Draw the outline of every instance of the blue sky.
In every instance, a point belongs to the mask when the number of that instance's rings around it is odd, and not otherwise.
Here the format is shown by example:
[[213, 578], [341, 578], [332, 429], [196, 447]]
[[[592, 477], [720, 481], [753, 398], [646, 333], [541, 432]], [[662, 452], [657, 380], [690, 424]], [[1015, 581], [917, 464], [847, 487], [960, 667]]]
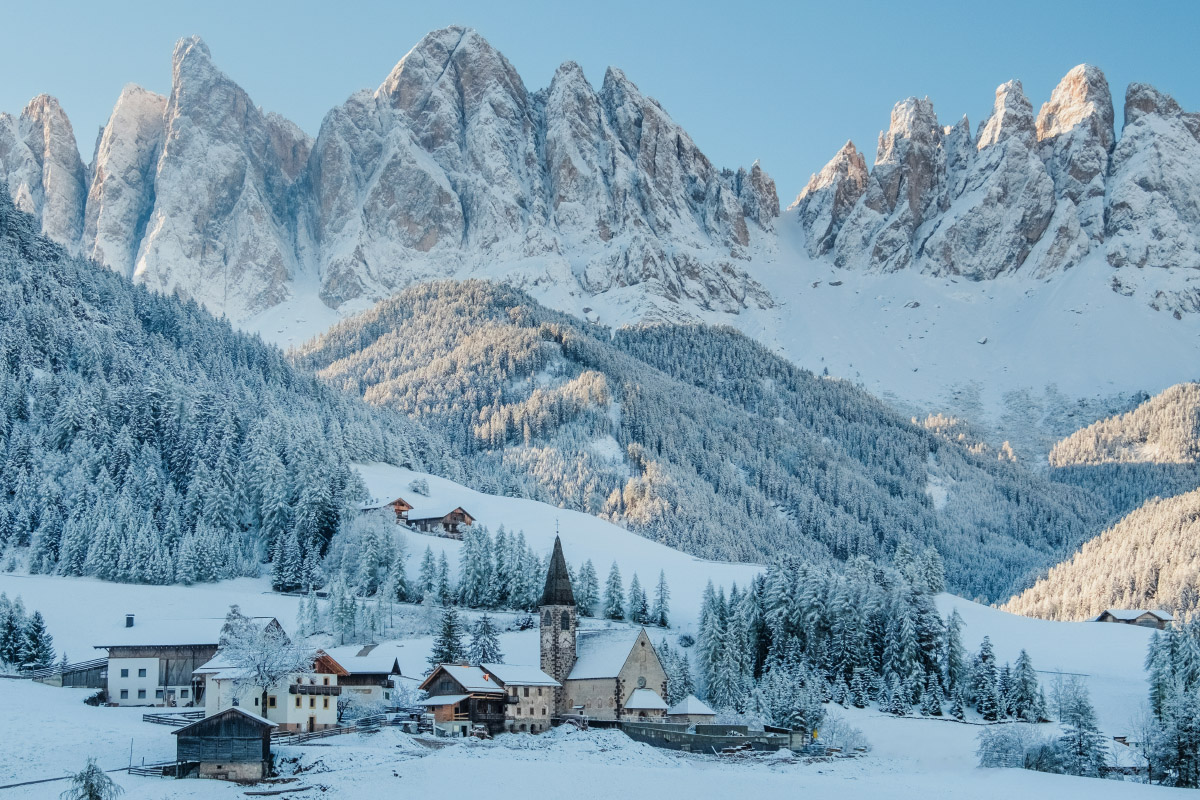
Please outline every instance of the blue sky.
[[1200, 2], [1006, 2], [989, 4], [895, 0], [886, 3], [730, 2], [482, 2], [254, 2], [46, 2], [6, 3], [0, 35], [0, 110], [16, 113], [37, 92], [57, 95], [71, 118], [86, 160], [122, 86], [131, 81], [163, 93], [169, 91], [171, 47], [180, 35], [199, 34], [206, 40], [218, 65], [245, 88], [260, 106], [286, 115], [314, 136], [326, 111], [358, 89], [376, 87], [399, 58], [429, 30], [455, 23], [474, 26], [511, 60], [531, 90], [546, 86], [559, 62], [575, 59], [598, 85], [608, 64], [618, 65], [648, 94], [657, 98], [718, 166], [749, 165], [756, 157], [776, 179], [784, 205], [848, 138], [871, 158], [893, 103], [909, 95], [930, 95], [944, 124], [967, 114], [974, 128], [989, 111], [995, 86], [1011, 78], [1020, 78], [1036, 109], [1067, 70], [1084, 60], [1104, 68], [1114, 92], [1119, 127], [1125, 85], [1134, 80], [1151, 83], [1175, 96], [1186, 110], [1200, 110], [1200, 70], [1193, 37], [1200, 28]]

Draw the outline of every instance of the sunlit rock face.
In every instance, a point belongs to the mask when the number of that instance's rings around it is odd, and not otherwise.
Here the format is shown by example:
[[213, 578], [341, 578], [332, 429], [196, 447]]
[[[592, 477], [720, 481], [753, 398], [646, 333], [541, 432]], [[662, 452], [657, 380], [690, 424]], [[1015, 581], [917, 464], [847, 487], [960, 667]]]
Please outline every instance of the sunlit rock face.
[[[993, 109], [973, 139], [965, 117], [953, 126], [940, 127], [929, 101], [910, 98], [895, 107], [888, 130], [881, 135], [876, 163], [868, 176], [854, 161], [854, 146], [848, 144], [807, 186], [793, 206], [813, 256], [831, 255], [837, 266], [868, 271], [916, 270], [933, 275], [985, 280], [1017, 272], [1042, 279], [1071, 268], [1096, 249], [1114, 266], [1200, 267], [1200, 115], [1183, 112], [1171, 98], [1139, 83], [1128, 87], [1123, 136], [1116, 142], [1112, 98], [1104, 74], [1086, 63], [1073, 69], [1062, 80], [1036, 116], [1018, 80], [997, 88]], [[1200, 290], [1187, 295], [1167, 292], [1154, 303], [1174, 310], [1200, 308]]]
[[73, 250], [78, 248], [82, 230], [87, 176], [70, 122], [56, 99], [47, 95], [40, 95], [32, 100], [17, 118], [0, 113], [0, 178], [8, 184], [10, 194], [17, 208], [36, 217], [40, 221], [42, 233]]

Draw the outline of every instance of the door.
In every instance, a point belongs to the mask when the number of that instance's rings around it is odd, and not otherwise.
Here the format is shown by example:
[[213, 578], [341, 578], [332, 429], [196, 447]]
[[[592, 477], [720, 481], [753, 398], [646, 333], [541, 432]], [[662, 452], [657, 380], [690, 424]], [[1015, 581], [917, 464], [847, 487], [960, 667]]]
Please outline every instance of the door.
[[316, 730], [316, 715], [310, 715], [308, 719], [308, 726], [307, 728], [308, 732], [312, 732]]

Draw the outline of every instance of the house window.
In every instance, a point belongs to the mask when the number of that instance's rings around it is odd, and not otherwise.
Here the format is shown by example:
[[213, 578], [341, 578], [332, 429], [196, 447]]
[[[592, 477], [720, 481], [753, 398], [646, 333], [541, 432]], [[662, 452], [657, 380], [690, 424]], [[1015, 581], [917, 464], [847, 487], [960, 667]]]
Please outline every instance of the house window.
[[524, 694], [525, 698], [530, 696], [530, 692], [529, 687], [524, 687]]
[[156, 698], [163, 698], [164, 696], [164, 691], [161, 689], [157, 689], [156, 692]]
[[120, 677], [124, 678], [128, 678], [129, 676], [129, 670], [126, 668], [124, 668], [120, 670]]
[[298, 695], [295, 699], [295, 707], [300, 709], [301, 705], [301, 699]]
[[323, 699], [323, 708], [328, 710], [329, 706], [329, 701], [328, 697], [324, 698]]
[[120, 690], [120, 699], [128, 699], [128, 690], [124, 689]]
[[543, 692], [543, 691], [542, 687], [538, 687], [537, 694], [538, 692], [538, 696], [542, 696]]
[[145, 668], [141, 668], [139, 669], [138, 670], [138, 677], [142, 678], [147, 677], [147, 671]]
[[323, 685], [329, 686], [330, 680], [328, 676], [327, 676], [323, 678]]
[[185, 698], [189, 697], [189, 690], [187, 689], [181, 689], [179, 693], [181, 698]]
[[259, 705], [259, 699], [260, 698], [256, 697], [254, 699], [254, 705], [257, 706]]
[[139, 689], [138, 692], [138, 698], [141, 699], [145, 699], [146, 697], [146, 690], [144, 689]]
[[268, 708], [275, 708], [277, 705], [277, 701], [275, 696], [268, 696]]
[[309, 700], [310, 700], [310, 704], [309, 705], [310, 709], [315, 709], [315, 697], [310, 697]]
[[542, 709], [542, 715], [545, 716], [547, 715], [547, 710], [544, 706]]

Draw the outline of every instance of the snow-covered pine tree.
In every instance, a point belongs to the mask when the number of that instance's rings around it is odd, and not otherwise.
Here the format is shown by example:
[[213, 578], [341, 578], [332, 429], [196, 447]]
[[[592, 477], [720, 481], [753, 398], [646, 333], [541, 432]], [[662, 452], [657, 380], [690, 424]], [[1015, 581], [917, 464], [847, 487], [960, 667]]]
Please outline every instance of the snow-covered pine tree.
[[1011, 683], [1010, 697], [1011, 713], [1016, 718], [1031, 722], [1036, 722], [1040, 720], [1039, 707], [1040, 688], [1036, 672], [1033, 667], [1031, 659], [1026, 651], [1022, 648], [1017, 660]]
[[598, 576], [592, 561], [588, 558], [581, 567], [579, 575], [579, 586], [575, 594], [578, 613], [583, 616], [593, 617], [597, 614], [600, 598]]
[[504, 663], [504, 658], [501, 650], [497, 631], [490, 616], [485, 613], [471, 627], [471, 639], [467, 649], [467, 656], [470, 663], [475, 664], [493, 663], [498, 664]]
[[669, 607], [670, 591], [665, 576], [665, 572], [660, 569], [660, 575], [655, 590], [655, 597], [650, 620], [653, 624], [663, 627], [669, 627]]
[[55, 652], [53, 646], [53, 638], [47, 630], [44, 619], [40, 611], [35, 610], [25, 627], [23, 644], [20, 659], [24, 668], [29, 669], [39, 669], [52, 665], [55, 658]]
[[642, 625], [649, 623], [649, 608], [646, 594], [640, 582], [636, 571], [632, 577], [629, 588], [627, 608], [629, 621]]
[[431, 653], [427, 660], [428, 666], [432, 669], [441, 664], [455, 664], [464, 662], [467, 658], [466, 649], [462, 640], [463, 632], [457, 609], [453, 606], [448, 605], [443, 612], [439, 629], [433, 643]]
[[452, 602], [454, 595], [453, 589], [450, 578], [449, 565], [445, 550], [439, 556], [437, 570], [437, 574], [434, 594], [440, 604], [444, 605], [448, 605]]
[[604, 599], [604, 617], [608, 619], [621, 620], [625, 618], [624, 595], [624, 588], [618, 565], [613, 561], [606, 583]]
[[431, 546], [427, 545], [420, 564], [417, 585], [418, 600], [423, 603], [433, 601], [437, 594], [438, 586], [438, 567]]
[[1107, 751], [1104, 736], [1100, 733], [1086, 687], [1077, 679], [1071, 679], [1058, 688], [1057, 695], [1059, 721], [1064, 731], [1057, 741], [1056, 748], [1063, 771], [1071, 775], [1096, 776], [1105, 762]]
[[967, 669], [966, 658], [961, 636], [963, 624], [962, 617], [953, 609], [946, 623], [942, 653], [942, 675], [945, 688], [951, 694], [960, 687], [966, 677]]

